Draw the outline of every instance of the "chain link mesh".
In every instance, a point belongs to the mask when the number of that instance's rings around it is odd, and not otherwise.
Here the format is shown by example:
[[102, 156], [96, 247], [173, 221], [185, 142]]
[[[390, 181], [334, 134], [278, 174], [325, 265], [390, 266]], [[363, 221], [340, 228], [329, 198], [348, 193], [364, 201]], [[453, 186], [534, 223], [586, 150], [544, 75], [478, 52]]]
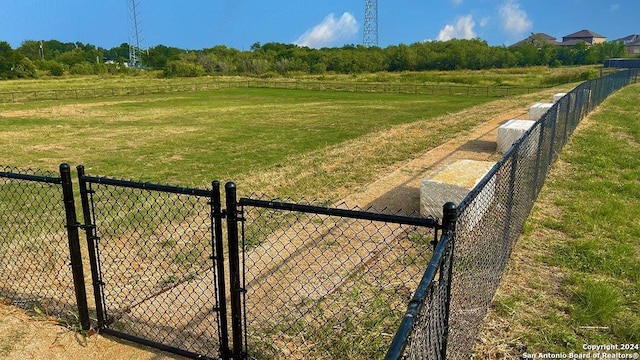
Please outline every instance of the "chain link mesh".
[[558, 101], [505, 155], [483, 181], [469, 195], [460, 205], [456, 233], [456, 243], [451, 305], [450, 330], [447, 354], [450, 359], [467, 359], [475, 343], [479, 329], [499, 284], [513, 247], [518, 238], [551, 166], [581, 119], [583, 118], [610, 94], [628, 83], [628, 73], [617, 73], [607, 77], [583, 83]]
[[452, 234], [448, 234], [440, 239], [440, 241], [446, 242], [445, 251], [439, 259], [432, 259], [438, 268], [437, 278], [427, 279], [429, 286], [426, 298], [427, 301], [423, 304], [418, 315], [420, 321], [414, 324], [412, 337], [408, 339], [409, 343], [407, 352], [405, 358], [418, 360], [423, 359], [440, 359], [444, 360], [446, 356], [442, 350], [445, 348], [447, 326], [449, 289], [453, 256], [453, 245]]
[[[77, 309], [72, 275], [71, 271], [64, 205], [62, 199], [62, 190], [59, 179], [59, 174], [44, 171], [0, 166], [0, 296], [3, 300], [27, 310], [39, 312], [55, 317], [72, 327], [77, 320]], [[29, 179], [12, 178], [11, 175], [28, 175]]]
[[[630, 83], [638, 81], [638, 69], [611, 74], [605, 77], [583, 83], [558, 101], [503, 157], [490, 172], [469, 194], [459, 206], [455, 234], [455, 248], [452, 267], [453, 274], [450, 279], [443, 278], [444, 270], [440, 269], [440, 279], [431, 283], [410, 337], [405, 340], [410, 345], [405, 348], [404, 358], [417, 359], [442, 359], [441, 351], [446, 341], [446, 358], [451, 359], [468, 359], [477, 338], [477, 334], [501, 279], [513, 247], [523, 229], [524, 223], [546, 178], [551, 165], [581, 120], [613, 92]], [[433, 315], [447, 300], [442, 298], [443, 281], [451, 285], [450, 312], [448, 321], [449, 331], [447, 336], [435, 324]]]
[[102, 285], [102, 293], [107, 328], [193, 353], [215, 358], [219, 355], [219, 316], [217, 299], [216, 274], [213, 261], [212, 228], [209, 202], [211, 198], [92, 183], [90, 191], [97, 238], [96, 245]]
[[336, 216], [244, 206], [243, 211], [245, 302], [249, 356], [257, 358], [290, 358], [360, 359], [380, 358], [386, 349], [432, 253], [433, 229]]

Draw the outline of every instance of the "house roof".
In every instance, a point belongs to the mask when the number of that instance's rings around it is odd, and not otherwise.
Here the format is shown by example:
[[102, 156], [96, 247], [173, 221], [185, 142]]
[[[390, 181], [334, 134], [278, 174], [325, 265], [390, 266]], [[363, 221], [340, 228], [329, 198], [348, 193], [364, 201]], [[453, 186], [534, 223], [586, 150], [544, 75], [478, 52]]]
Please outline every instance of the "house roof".
[[575, 33], [568, 35], [564, 36], [564, 38], [587, 38], [591, 37], [596, 38], [607, 38], [604, 36], [596, 33], [589, 30], [582, 30]]
[[615, 40], [617, 42], [622, 42], [626, 45], [640, 45], [640, 35], [636, 34], [634, 34], [623, 38]]
[[543, 33], [536, 33], [531, 35], [527, 38], [516, 43], [510, 46], [518, 46], [526, 44], [533, 44], [537, 42], [538, 41], [549, 44], [555, 45], [559, 44], [556, 38], [547, 34]]

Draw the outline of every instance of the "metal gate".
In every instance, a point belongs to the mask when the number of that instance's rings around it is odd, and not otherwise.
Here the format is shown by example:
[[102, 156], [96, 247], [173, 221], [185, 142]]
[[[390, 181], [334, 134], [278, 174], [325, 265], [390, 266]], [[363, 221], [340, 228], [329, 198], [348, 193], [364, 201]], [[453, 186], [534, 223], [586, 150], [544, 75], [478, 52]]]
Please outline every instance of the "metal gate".
[[[306, 204], [246, 198], [237, 199], [235, 183], [225, 185], [226, 209], [222, 209], [220, 184], [213, 181], [211, 190], [195, 189], [88, 176], [81, 165], [78, 172], [86, 236], [92, 276], [97, 325], [102, 332], [193, 358], [272, 358], [295, 357], [299, 358], [382, 357], [431, 258], [440, 227], [437, 219], [412, 217], [328, 206], [324, 204]], [[223, 244], [223, 221], [226, 225], [227, 244]], [[228, 273], [225, 277], [225, 263], [228, 259]]]
[[82, 228], [86, 231], [98, 328], [102, 332], [185, 356], [197, 358], [227, 358], [229, 354], [227, 336], [227, 323], [224, 283], [220, 194], [218, 183], [213, 183], [211, 190], [193, 189], [88, 176], [81, 165], [78, 171], [84, 221]]
[[[437, 219], [403, 216], [315, 203], [304, 204], [260, 199], [240, 198], [237, 220], [241, 225], [241, 257], [238, 293], [242, 295], [244, 315], [244, 338], [245, 346], [253, 358], [382, 358], [402, 320], [407, 306], [432, 256], [439, 227]], [[237, 210], [232, 205], [227, 211]]]

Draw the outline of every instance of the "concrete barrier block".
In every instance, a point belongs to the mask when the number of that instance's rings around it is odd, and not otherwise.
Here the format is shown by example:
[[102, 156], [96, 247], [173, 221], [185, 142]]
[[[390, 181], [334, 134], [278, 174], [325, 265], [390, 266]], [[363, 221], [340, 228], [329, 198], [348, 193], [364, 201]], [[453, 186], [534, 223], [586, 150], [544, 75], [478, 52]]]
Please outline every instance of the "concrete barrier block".
[[495, 162], [468, 160], [459, 160], [443, 167], [422, 180], [420, 192], [420, 203], [421, 215], [425, 217], [430, 216], [442, 218], [442, 206], [449, 201], [459, 204], [477, 184], [491, 169], [495, 164]]
[[532, 105], [529, 110], [529, 120], [533, 120], [536, 121], [540, 119], [553, 105], [553, 103], [537, 103], [533, 105]]
[[497, 146], [497, 151], [500, 153], [506, 153], [517, 140], [528, 130], [535, 124], [535, 120], [528, 120], [512, 119], [507, 122], [499, 127], [498, 131]]
[[555, 103], [557, 102], [567, 94], [565, 93], [557, 93], [553, 95], [553, 103]]

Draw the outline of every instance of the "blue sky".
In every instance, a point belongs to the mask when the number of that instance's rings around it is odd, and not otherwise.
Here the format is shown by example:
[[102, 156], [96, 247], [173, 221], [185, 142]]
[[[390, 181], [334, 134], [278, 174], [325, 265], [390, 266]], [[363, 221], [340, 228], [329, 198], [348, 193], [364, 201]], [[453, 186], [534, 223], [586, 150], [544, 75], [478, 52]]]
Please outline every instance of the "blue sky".
[[[186, 0], [181, 2], [165, 0], [138, 0], [140, 28], [143, 47], [152, 47], [160, 44], [186, 49], [201, 49], [221, 45], [247, 50], [256, 42], [265, 43], [270, 42], [293, 43], [312, 47], [337, 46], [363, 43], [365, 0]], [[640, 33], [640, 0], [379, 0], [379, 46], [384, 47], [403, 43], [409, 44], [421, 41], [479, 37], [492, 45], [510, 45], [526, 37], [533, 32], [543, 32], [558, 38], [586, 28], [612, 40]], [[15, 49], [25, 40], [59, 40], [65, 42], [83, 42], [106, 48], [114, 47], [129, 41], [129, 13], [128, 0], [0, 0], [0, 41], [8, 41]]]

